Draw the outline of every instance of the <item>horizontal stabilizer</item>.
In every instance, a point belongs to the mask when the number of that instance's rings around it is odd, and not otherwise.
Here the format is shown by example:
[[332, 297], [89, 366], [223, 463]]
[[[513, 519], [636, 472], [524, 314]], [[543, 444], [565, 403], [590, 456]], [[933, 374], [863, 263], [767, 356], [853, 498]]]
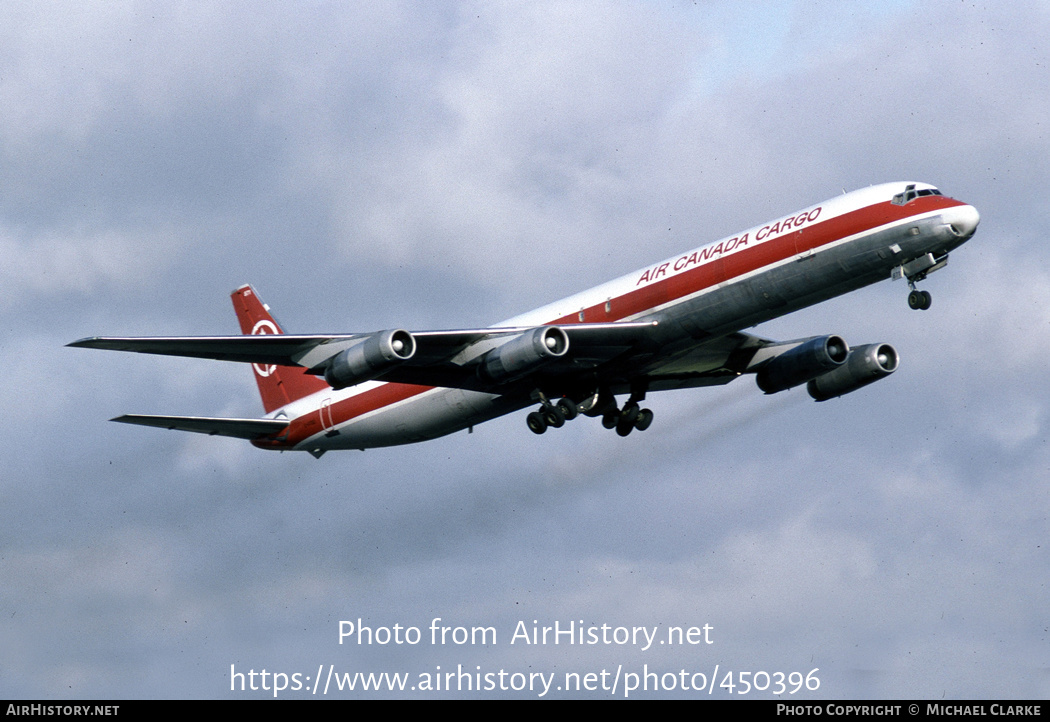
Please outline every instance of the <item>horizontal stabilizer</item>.
[[193, 416], [171, 416], [128, 414], [110, 420], [117, 422], [215, 435], [219, 435], [237, 438], [252, 439], [273, 435], [285, 430], [289, 425], [286, 420], [199, 417]]

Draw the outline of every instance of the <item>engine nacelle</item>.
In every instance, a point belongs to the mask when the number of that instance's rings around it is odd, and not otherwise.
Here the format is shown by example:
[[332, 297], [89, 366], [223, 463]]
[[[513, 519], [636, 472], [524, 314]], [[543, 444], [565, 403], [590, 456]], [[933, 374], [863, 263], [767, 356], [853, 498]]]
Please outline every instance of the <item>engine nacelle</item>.
[[807, 390], [815, 400], [822, 401], [847, 394], [893, 373], [899, 365], [899, 355], [893, 346], [882, 343], [863, 345], [852, 350], [846, 362], [837, 368], [808, 382]]
[[564, 356], [569, 349], [569, 339], [564, 330], [555, 326], [541, 326], [521, 334], [503, 345], [491, 350], [482, 358], [478, 371], [480, 377], [489, 381], [505, 382], [513, 380], [554, 359]]
[[813, 338], [771, 359], [757, 373], [756, 380], [760, 389], [768, 394], [776, 393], [807, 382], [840, 366], [845, 362], [850, 353], [849, 347], [841, 337], [834, 335]]
[[333, 389], [340, 389], [367, 381], [375, 378], [391, 368], [409, 359], [416, 353], [416, 343], [414, 337], [406, 330], [388, 330], [373, 334], [362, 341], [342, 351], [332, 358], [325, 369], [324, 379]]

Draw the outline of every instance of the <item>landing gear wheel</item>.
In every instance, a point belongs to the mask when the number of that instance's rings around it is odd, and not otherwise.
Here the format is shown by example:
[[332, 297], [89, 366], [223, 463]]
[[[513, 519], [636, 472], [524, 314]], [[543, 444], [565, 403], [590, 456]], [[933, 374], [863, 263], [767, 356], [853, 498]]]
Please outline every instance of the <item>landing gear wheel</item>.
[[616, 428], [619, 417], [619, 412], [614, 408], [604, 413], [602, 419], [602, 424], [604, 428], [609, 429]]
[[558, 402], [557, 406], [566, 421], [570, 421], [578, 417], [579, 411], [577, 404], [571, 399], [567, 398], [563, 398]]
[[548, 426], [555, 428], [559, 428], [563, 426], [566, 420], [565, 416], [560, 408], [556, 406], [543, 406], [539, 412]]
[[654, 416], [653, 412], [648, 409], [641, 409], [633, 427], [640, 431], [645, 431], [652, 423]]
[[629, 402], [625, 404], [621, 412], [619, 421], [626, 425], [633, 426], [640, 413], [640, 410], [636, 402]]
[[928, 310], [932, 304], [932, 295], [927, 291], [912, 290], [909, 294], [908, 301], [909, 307], [914, 310]]
[[538, 412], [532, 412], [528, 414], [526, 419], [528, 428], [537, 435], [542, 434], [546, 431], [548, 425], [543, 416], [543, 415]]
[[626, 437], [635, 428], [635, 424], [640, 415], [640, 410], [636, 402], [627, 402], [624, 406], [616, 423], [616, 431], [619, 436]]

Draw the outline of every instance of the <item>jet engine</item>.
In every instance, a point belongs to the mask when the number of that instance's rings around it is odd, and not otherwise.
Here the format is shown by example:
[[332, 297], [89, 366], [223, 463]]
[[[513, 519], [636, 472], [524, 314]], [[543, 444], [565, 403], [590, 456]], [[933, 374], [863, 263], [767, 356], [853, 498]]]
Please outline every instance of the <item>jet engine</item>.
[[809, 394], [817, 401], [822, 401], [847, 394], [893, 373], [899, 365], [899, 356], [894, 347], [887, 343], [863, 345], [852, 350], [846, 362], [837, 368], [809, 381], [807, 387]]
[[490, 381], [504, 382], [513, 380], [554, 359], [562, 357], [567, 353], [569, 346], [569, 339], [564, 330], [555, 326], [541, 326], [521, 334], [505, 344], [491, 350], [483, 356], [478, 369], [479, 376]]
[[416, 352], [416, 343], [414, 337], [406, 330], [387, 330], [370, 335], [364, 340], [342, 351], [331, 359], [324, 371], [324, 379], [333, 389], [340, 389], [367, 381], [375, 378], [391, 368], [411, 358]]
[[776, 393], [807, 382], [840, 366], [846, 361], [850, 352], [849, 347], [841, 337], [834, 335], [829, 335], [810, 339], [772, 358], [757, 373], [756, 380], [759, 388], [767, 394]]

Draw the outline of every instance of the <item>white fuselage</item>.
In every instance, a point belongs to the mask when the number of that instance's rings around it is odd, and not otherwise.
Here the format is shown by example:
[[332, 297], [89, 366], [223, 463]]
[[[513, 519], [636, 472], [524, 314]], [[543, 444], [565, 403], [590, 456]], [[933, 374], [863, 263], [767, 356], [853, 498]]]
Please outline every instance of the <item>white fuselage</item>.
[[[667, 347], [681, 354], [710, 338], [723, 336], [888, 277], [895, 267], [929, 253], [941, 257], [971, 236], [980, 217], [972, 206], [946, 197], [924, 184], [911, 184], [922, 196], [907, 203], [894, 203], [906, 184], [893, 182], [852, 192], [713, 242], [507, 320], [495, 327], [521, 327], [657, 319], [674, 335]], [[303, 398], [269, 415], [293, 421], [286, 444], [256, 444], [268, 448], [292, 448], [319, 453], [327, 450], [384, 446], [427, 440], [463, 429], [531, 404], [530, 397], [509, 398], [475, 391], [391, 383], [367, 382], [338, 391], [329, 389]], [[462, 355], [465, 360], [480, 354], [499, 342], [482, 342]]]

